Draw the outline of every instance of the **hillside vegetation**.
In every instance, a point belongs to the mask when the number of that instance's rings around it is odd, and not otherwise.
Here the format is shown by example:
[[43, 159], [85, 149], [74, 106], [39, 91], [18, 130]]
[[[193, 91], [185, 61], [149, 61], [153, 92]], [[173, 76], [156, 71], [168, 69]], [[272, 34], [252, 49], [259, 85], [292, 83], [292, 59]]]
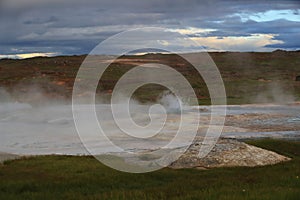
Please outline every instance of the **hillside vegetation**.
[[[220, 71], [225, 84], [229, 104], [262, 103], [270, 102], [281, 103], [285, 103], [300, 99], [300, 81], [295, 81], [296, 77], [300, 75], [300, 52], [275, 51], [270, 53], [257, 53], [259, 52], [247, 53], [230, 52], [210, 53], [210, 54]], [[18, 98], [26, 101], [26, 94], [33, 91], [40, 92], [44, 95], [50, 98], [61, 99], [70, 99], [73, 85], [78, 69], [86, 56], [61, 56], [59, 57], [44, 58], [40, 57], [22, 60], [18, 60], [4, 59], [0, 60], [0, 87], [5, 88], [14, 98]], [[165, 64], [172, 67], [181, 73], [187, 78], [194, 89], [201, 104], [209, 104], [210, 102], [208, 91], [206, 85], [201, 77], [192, 66], [180, 57], [172, 54], [148, 54], [141, 56], [123, 56], [113, 62], [105, 72], [98, 86], [98, 92], [105, 95], [109, 96], [114, 86], [119, 78], [130, 69], [138, 65], [146, 63], [158, 63]], [[134, 95], [143, 102], [156, 100], [157, 96], [166, 88], [156, 85], [147, 85], [140, 88]], [[31, 100], [39, 101], [38, 95], [35, 100], [31, 94]]]

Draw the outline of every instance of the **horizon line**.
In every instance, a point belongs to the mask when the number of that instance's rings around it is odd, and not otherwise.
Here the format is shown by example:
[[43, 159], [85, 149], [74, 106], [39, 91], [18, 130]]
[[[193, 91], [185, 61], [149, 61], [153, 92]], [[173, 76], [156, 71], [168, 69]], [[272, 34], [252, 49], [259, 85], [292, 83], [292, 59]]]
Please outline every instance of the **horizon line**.
[[[161, 55], [167, 55], [182, 54], [186, 54], [207, 53], [264, 53], [285, 52], [300, 52], [300, 49], [295, 50], [275, 49], [277, 50], [269, 51], [227, 51], [225, 50], [213, 51], [183, 52], [177, 53], [179, 52], [147, 52], [143, 53], [143, 52], [136, 53], [132, 53], [120, 55], [108, 54], [66, 54], [46, 53], [38, 53], [18, 54], [0, 54], [0, 60], [24, 60], [36, 58], [45, 58], [66, 57], [73, 57], [78, 56], [76, 57], [83, 56], [137, 56], [154, 55], [152, 54]], [[22, 57], [22, 55], [27, 55], [29, 56]]]

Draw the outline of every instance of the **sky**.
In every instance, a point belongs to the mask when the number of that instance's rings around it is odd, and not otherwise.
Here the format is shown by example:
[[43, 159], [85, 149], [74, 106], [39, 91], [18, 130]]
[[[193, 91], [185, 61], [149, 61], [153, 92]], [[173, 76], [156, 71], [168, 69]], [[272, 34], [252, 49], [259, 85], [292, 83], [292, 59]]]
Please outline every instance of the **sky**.
[[[300, 50], [300, 0], [178, 0], [72, 0], [0, 0], [0, 58], [26, 58], [38, 56], [73, 55], [87, 54], [101, 42], [114, 35], [128, 30], [149, 27], [160, 27], [168, 30], [171, 38], [172, 33], [178, 33], [190, 38], [208, 51], [273, 51], [277, 49], [288, 50]], [[159, 41], [167, 45], [165, 41]]]

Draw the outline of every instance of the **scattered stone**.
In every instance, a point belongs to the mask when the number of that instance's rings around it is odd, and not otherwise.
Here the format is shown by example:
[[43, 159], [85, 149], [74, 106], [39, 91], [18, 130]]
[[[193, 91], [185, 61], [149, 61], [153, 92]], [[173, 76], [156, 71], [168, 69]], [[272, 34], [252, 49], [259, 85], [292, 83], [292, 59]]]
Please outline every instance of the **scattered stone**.
[[208, 155], [203, 158], [199, 158], [198, 155], [200, 147], [199, 142], [193, 143], [185, 153], [176, 161], [172, 163], [169, 167], [178, 169], [183, 168], [191, 168], [204, 169], [220, 167], [230, 167], [243, 166], [252, 167], [259, 166], [270, 165], [290, 160], [290, 158], [280, 155], [274, 152], [257, 147], [232, 139], [220, 139], [212, 150]]

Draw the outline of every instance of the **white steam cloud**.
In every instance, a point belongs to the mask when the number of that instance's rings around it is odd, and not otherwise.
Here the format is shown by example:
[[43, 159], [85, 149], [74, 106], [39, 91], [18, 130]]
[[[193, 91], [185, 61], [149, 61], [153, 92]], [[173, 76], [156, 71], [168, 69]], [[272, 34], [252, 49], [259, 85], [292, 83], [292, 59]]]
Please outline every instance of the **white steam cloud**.
[[295, 97], [290, 87], [288, 90], [284, 88], [288, 86], [286, 86], [277, 82], [272, 82], [274, 83], [270, 83], [266, 89], [267, 90], [262, 91], [255, 97], [254, 102], [257, 103], [266, 103], [285, 104], [290, 103], [295, 101], [296, 98]]

